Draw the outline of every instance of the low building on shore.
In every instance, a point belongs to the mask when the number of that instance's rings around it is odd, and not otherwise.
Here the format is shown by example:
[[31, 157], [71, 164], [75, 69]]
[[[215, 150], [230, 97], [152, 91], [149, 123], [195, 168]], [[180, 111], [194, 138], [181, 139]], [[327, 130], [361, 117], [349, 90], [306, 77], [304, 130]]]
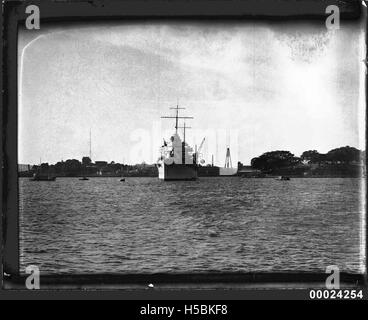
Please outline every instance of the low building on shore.
[[255, 169], [250, 166], [242, 165], [238, 170], [237, 175], [243, 177], [247, 177], [251, 178], [256, 177], [261, 177], [266, 176], [259, 170]]

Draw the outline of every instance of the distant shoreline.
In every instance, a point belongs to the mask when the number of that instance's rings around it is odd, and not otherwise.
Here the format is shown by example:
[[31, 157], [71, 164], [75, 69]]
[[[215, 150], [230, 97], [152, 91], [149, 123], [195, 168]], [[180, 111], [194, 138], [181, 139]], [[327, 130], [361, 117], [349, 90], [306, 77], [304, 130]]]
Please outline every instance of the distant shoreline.
[[[307, 178], [311, 177], [320, 178], [348, 178], [355, 177], [357, 178], [366, 176], [365, 162], [365, 152], [353, 147], [346, 146], [330, 150], [327, 154], [322, 154], [315, 150], [310, 150], [303, 152], [301, 156], [297, 157], [289, 151], [281, 150], [272, 151], [264, 153], [258, 157], [252, 159], [250, 165], [245, 165], [239, 161], [234, 168], [238, 168], [235, 176], [239, 176], [245, 178], [273, 178], [284, 176], [291, 178]], [[74, 159], [58, 162], [56, 164], [42, 163], [35, 165], [18, 164], [18, 176], [32, 177], [33, 174], [37, 174], [55, 177], [97, 177], [158, 177], [158, 166], [155, 164], [147, 164], [143, 162], [140, 164], [130, 165], [112, 162], [102, 161], [97, 161], [93, 162], [89, 157], [83, 157], [81, 161]], [[212, 165], [202, 166], [198, 164], [198, 177], [223, 177], [220, 173], [226, 173], [225, 168]]]
[[[91, 176], [85, 175], [87, 176], [56, 176], [56, 178], [63, 178], [78, 179], [83, 177], [92, 178], [122, 178], [126, 179], [133, 178], [158, 178], [158, 176]], [[360, 179], [367, 178], [364, 176], [353, 176], [331, 175], [323, 175], [297, 176], [289, 175], [288, 177], [292, 179], [301, 178], [305, 179], [310, 178], [347, 178], [352, 179], [350, 178]], [[256, 177], [244, 177], [239, 175], [236, 175], [232, 176], [199, 176], [198, 179], [205, 178], [228, 178], [251, 179], [275, 179], [281, 176], [279, 175], [270, 176]], [[19, 175], [18, 178], [32, 178], [32, 176], [25, 176]]]

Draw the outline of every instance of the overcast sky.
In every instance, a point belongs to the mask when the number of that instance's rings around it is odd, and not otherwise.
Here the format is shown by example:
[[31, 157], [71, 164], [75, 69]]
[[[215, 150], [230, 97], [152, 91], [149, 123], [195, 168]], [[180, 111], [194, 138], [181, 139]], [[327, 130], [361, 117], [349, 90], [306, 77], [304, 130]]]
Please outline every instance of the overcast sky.
[[168, 139], [174, 128], [174, 120], [161, 120], [160, 116], [174, 114], [168, 107], [182, 106], [187, 108], [182, 114], [195, 117], [188, 122], [187, 140], [192, 146], [199, 145], [205, 135], [203, 154], [208, 163], [213, 153], [216, 165], [224, 165], [226, 146], [230, 145], [233, 163], [239, 160], [246, 164], [254, 157], [271, 150], [288, 150], [299, 156], [304, 150], [315, 149], [323, 153], [333, 148], [347, 145], [363, 148], [364, 132], [358, 129], [364, 127], [364, 102], [362, 77], [364, 36], [360, 24], [342, 24], [340, 30], [328, 31], [322, 21], [312, 23], [264, 23], [254, 21], [246, 23], [154, 23], [136, 24], [108, 23], [95, 25], [43, 26], [37, 31], [20, 30], [19, 43], [19, 136], [19, 163], [36, 164], [40, 161], [52, 163], [73, 158], [80, 159], [89, 153], [89, 130], [92, 129], [92, 161], [101, 160], [130, 163], [154, 163], [159, 155], [158, 150], [163, 138]]

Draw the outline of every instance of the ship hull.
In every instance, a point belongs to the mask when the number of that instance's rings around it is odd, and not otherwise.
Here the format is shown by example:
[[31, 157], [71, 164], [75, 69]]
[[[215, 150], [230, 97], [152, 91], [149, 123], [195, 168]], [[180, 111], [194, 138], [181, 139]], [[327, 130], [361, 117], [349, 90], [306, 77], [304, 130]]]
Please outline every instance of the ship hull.
[[196, 180], [198, 177], [198, 167], [194, 164], [175, 164], [167, 165], [164, 163], [160, 163], [158, 167], [159, 177], [159, 179], [166, 181], [176, 181], [174, 180], [191, 181]]
[[200, 166], [198, 169], [198, 176], [201, 177], [218, 177], [219, 175], [219, 170], [220, 168], [216, 166]]

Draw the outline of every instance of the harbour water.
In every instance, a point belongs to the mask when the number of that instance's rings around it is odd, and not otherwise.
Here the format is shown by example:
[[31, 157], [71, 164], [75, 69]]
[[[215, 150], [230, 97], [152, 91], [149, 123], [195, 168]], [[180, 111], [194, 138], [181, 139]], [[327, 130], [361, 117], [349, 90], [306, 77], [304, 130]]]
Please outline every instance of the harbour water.
[[360, 272], [362, 268], [361, 231], [362, 212], [361, 197], [361, 179], [347, 178], [296, 178], [289, 181], [279, 181], [269, 179], [220, 178], [201, 178], [197, 181], [162, 182], [155, 178], [128, 178], [122, 183], [119, 178], [92, 178], [88, 181], [81, 181], [76, 178], [58, 178], [53, 182], [35, 182], [23, 177], [19, 179], [20, 239], [20, 264], [22, 273], [28, 264], [36, 264], [44, 274], [82, 273], [148, 273], [159, 272], [180, 273], [222, 271], [230, 272], [237, 271], [251, 272], [276, 271], [325, 271], [327, 265], [337, 265], [341, 271]]

